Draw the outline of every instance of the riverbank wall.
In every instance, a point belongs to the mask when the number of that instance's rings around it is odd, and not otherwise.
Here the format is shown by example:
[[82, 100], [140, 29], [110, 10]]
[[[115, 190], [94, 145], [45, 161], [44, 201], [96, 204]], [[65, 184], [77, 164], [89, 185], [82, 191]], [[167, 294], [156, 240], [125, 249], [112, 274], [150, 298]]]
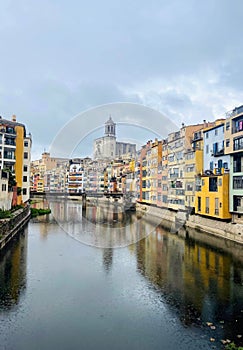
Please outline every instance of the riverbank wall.
[[0, 222], [0, 250], [4, 248], [12, 239], [19, 231], [21, 229], [26, 225], [29, 220], [31, 215], [29, 206], [24, 207], [26, 208], [22, 208], [15, 211], [12, 218], [5, 219], [1, 219]]
[[156, 219], [156, 222], [160, 217], [161, 221], [161, 226], [162, 226], [168, 229], [172, 232], [179, 232], [183, 228], [187, 229], [187, 233], [185, 230], [185, 235], [193, 232], [192, 228], [193, 229], [200, 232], [205, 235], [207, 234], [234, 242], [238, 243], [243, 244], [243, 225], [239, 224], [235, 224], [230, 222], [223, 222], [216, 219], [212, 219], [204, 217], [197, 215], [192, 215], [185, 213], [187, 212], [179, 211], [178, 212], [166, 209], [156, 207], [148, 206], [147, 205], [138, 203], [136, 208], [138, 215], [144, 215], [145, 220], [152, 222]]

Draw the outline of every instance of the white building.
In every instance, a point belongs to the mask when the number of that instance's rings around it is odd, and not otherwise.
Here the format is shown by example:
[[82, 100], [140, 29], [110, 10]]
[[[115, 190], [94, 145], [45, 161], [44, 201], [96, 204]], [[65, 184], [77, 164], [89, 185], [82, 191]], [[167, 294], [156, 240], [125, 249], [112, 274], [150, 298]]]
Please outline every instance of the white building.
[[23, 180], [22, 195], [22, 199], [24, 203], [28, 201], [30, 197], [30, 186], [31, 188], [30, 178], [31, 174], [30, 173], [31, 155], [31, 151], [32, 141], [31, 136], [26, 136], [24, 139], [24, 145], [23, 164]]
[[0, 209], [3, 210], [10, 210], [11, 208], [13, 193], [8, 191], [8, 183], [9, 173], [4, 171], [1, 168], [0, 171]]
[[130, 154], [132, 156], [130, 157], [135, 156], [136, 152], [136, 146], [137, 145], [123, 142], [117, 142], [116, 139], [116, 125], [113, 121], [111, 117], [110, 117], [108, 121], [105, 123], [105, 135], [102, 137], [98, 138], [94, 140], [93, 149], [93, 155], [94, 159], [103, 159], [105, 158], [110, 159], [114, 159], [117, 157], [121, 157], [126, 154]]
[[230, 161], [230, 156], [225, 154], [224, 133], [225, 127], [224, 122], [221, 124], [211, 128], [204, 131], [204, 163], [203, 168], [204, 172], [207, 171], [216, 172], [216, 174], [222, 172], [222, 169], [229, 171]]

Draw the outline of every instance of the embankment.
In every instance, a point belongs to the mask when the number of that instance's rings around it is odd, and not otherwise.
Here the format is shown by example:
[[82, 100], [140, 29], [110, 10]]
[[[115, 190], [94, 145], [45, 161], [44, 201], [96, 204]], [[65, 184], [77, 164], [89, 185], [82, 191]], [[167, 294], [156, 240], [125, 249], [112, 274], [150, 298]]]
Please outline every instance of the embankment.
[[23, 228], [30, 218], [30, 208], [31, 207], [27, 206], [24, 208], [22, 208], [15, 211], [12, 218], [5, 219], [1, 219], [0, 222], [0, 250], [6, 246], [8, 242], [10, 242], [12, 238], [16, 235], [21, 228]]
[[155, 217], [157, 222], [158, 218], [162, 219], [161, 220], [161, 226], [165, 227], [173, 232], [178, 232], [182, 227], [187, 229], [186, 233], [192, 235], [193, 230], [203, 233], [230, 241], [238, 243], [243, 244], [243, 225], [239, 224], [235, 224], [230, 222], [226, 222], [215, 219], [208, 218], [197, 215], [187, 215], [187, 213], [182, 211], [177, 212], [166, 209], [148, 206], [143, 204], [137, 204], [137, 212], [141, 214], [144, 213], [144, 218], [148, 221], [154, 222], [153, 221]]

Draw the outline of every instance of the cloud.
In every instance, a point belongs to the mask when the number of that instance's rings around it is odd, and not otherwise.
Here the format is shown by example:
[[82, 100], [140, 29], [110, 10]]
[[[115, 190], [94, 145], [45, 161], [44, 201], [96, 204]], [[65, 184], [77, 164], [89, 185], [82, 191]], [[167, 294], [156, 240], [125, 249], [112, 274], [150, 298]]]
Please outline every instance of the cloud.
[[2, 115], [7, 116], [15, 113], [20, 121], [25, 122], [32, 133], [35, 144], [48, 146], [56, 133], [68, 120], [81, 111], [101, 104], [119, 101], [141, 103], [163, 112], [179, 125], [182, 121], [186, 123], [192, 123], [221, 116], [228, 110], [243, 102], [242, 85], [243, 74], [241, 42], [242, 38], [241, 16], [243, 8], [242, 0], [235, 0], [233, 4], [227, 0], [203, 1], [189, 0], [183, 3], [179, 0], [153, 0], [149, 2], [142, 0], [116, 2], [109, 0], [102, 2], [95, 0], [83, 3], [77, 0], [63, 1], [54, 1], [44, 0], [38, 3], [34, 0], [16, 1], [5, 0], [0, 6], [0, 37], [1, 45], [0, 68], [0, 107]]

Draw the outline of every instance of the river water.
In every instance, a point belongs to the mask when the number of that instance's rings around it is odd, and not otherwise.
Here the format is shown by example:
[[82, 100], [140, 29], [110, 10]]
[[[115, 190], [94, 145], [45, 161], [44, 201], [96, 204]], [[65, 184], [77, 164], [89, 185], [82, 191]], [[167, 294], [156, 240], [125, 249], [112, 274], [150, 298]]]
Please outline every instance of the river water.
[[[182, 237], [142, 220], [138, 221], [135, 213], [124, 216], [119, 212], [107, 215], [106, 211], [96, 206], [89, 208], [84, 212], [78, 202], [65, 202], [60, 201], [50, 203], [53, 214], [30, 220], [28, 225], [0, 255], [0, 349], [14, 350], [85, 349], [192, 349], [222, 349], [221, 340], [229, 339], [242, 346], [243, 334], [243, 262], [240, 247], [222, 240], [218, 241], [198, 238]], [[129, 230], [137, 243], [130, 244]]]

